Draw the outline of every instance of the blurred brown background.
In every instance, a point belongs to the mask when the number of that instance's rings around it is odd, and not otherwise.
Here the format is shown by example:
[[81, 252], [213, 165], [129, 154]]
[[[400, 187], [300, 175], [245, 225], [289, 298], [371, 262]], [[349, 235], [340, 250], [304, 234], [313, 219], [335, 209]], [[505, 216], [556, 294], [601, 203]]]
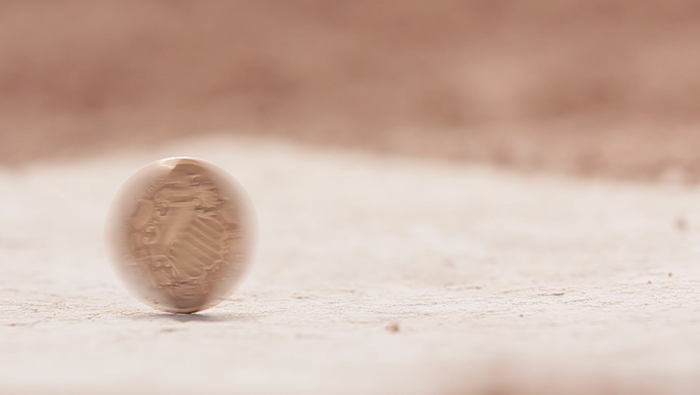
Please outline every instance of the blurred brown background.
[[688, 0], [548, 0], [386, 1], [17, 1], [0, 1], [0, 161], [9, 165], [32, 159], [99, 152], [131, 144], [157, 144], [164, 137], [209, 132], [277, 135], [322, 144], [336, 144], [421, 155], [435, 155], [502, 164], [519, 168], [640, 179], [700, 180], [700, 39], [700, 2]]

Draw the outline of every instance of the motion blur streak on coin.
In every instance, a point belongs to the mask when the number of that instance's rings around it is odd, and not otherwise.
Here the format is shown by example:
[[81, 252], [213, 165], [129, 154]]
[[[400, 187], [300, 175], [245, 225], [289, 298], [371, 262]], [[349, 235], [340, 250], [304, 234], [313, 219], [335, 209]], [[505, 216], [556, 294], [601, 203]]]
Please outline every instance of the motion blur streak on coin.
[[114, 201], [107, 226], [107, 237], [112, 261], [119, 276], [127, 288], [139, 299], [154, 308], [177, 313], [191, 313], [214, 306], [232, 294], [241, 283], [252, 263], [256, 240], [257, 222], [253, 207], [242, 187], [222, 170], [209, 163], [193, 158], [177, 157], [160, 160], [143, 167], [125, 183]]

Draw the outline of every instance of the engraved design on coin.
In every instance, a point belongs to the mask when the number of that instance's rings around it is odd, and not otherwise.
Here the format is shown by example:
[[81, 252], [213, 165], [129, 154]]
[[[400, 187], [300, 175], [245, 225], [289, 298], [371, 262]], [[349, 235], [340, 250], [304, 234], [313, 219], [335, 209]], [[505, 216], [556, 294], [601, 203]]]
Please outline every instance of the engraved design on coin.
[[125, 211], [120, 229], [121, 270], [129, 283], [139, 291], [145, 289], [146, 301], [170, 311], [189, 312], [218, 303], [212, 299], [227, 294], [226, 289], [231, 288], [240, 280], [251, 254], [251, 241], [241, 223], [241, 212], [247, 210], [243, 197], [221, 187], [221, 180], [212, 169], [193, 159], [178, 158], [174, 166], [160, 175], [148, 178], [144, 187], [133, 194], [135, 202], [131, 205], [132, 209]]

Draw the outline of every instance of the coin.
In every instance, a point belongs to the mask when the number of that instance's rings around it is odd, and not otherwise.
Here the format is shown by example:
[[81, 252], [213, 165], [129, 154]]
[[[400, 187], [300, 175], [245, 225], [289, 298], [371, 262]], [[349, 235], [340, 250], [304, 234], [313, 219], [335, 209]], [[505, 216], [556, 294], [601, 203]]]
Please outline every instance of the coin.
[[141, 301], [157, 309], [177, 313], [191, 313], [214, 306], [231, 295], [241, 283], [253, 262], [256, 239], [257, 222], [253, 206], [243, 188], [223, 170], [207, 162], [194, 158], [177, 157], [163, 159], [149, 164], [137, 172], [125, 183], [114, 200], [107, 223], [107, 240], [113, 267], [127, 289]]

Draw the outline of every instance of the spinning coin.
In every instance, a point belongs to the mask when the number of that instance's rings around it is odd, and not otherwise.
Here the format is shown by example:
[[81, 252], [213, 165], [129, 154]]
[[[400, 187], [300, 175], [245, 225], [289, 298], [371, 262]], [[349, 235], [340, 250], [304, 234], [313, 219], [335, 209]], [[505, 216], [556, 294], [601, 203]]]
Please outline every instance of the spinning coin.
[[108, 223], [107, 235], [112, 261], [119, 276], [125, 285], [138, 299], [155, 308], [176, 313], [191, 313], [214, 306], [232, 294], [242, 281], [252, 263], [256, 234], [256, 220], [254, 210], [244, 190], [222, 170], [209, 163], [197, 159], [178, 157], [156, 161], [141, 169], [126, 182], [115, 199]]

